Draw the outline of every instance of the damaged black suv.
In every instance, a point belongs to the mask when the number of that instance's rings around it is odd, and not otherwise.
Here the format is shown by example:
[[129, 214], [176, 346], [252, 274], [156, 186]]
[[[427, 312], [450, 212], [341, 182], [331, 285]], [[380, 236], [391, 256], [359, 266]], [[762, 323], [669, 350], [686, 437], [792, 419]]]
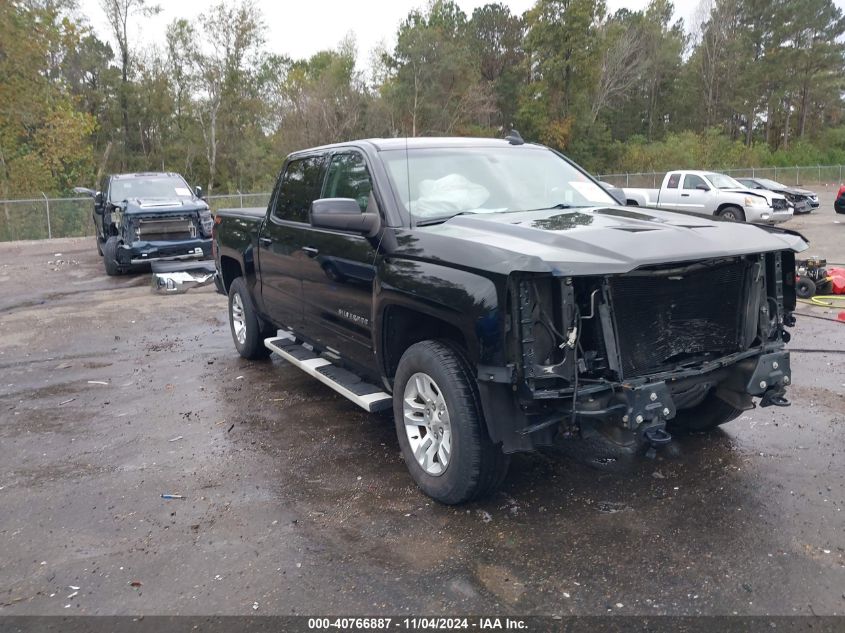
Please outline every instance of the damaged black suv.
[[98, 253], [103, 257], [105, 270], [108, 275], [116, 275], [129, 271], [135, 266], [158, 261], [190, 260], [208, 258], [211, 253], [211, 232], [213, 219], [208, 205], [202, 198], [200, 187], [192, 190], [180, 174], [169, 173], [147, 173], [115, 174], [106, 177], [99, 191], [78, 187], [74, 191], [90, 195], [94, 200], [93, 216]]

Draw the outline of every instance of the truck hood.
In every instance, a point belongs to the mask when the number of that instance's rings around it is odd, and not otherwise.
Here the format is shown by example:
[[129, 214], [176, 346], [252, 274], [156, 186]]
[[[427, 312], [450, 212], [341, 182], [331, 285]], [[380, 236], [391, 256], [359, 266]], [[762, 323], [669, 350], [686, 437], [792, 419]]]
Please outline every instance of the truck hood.
[[208, 205], [200, 199], [185, 199], [173, 198], [169, 199], [155, 198], [135, 198], [123, 201], [120, 205], [124, 208], [124, 213], [131, 215], [173, 215], [190, 213], [194, 213], [198, 211], [208, 210]]
[[758, 196], [766, 199], [771, 207], [773, 199], [785, 199], [784, 195], [772, 191], [756, 189], [747, 189], [742, 188], [738, 189], [720, 189], [719, 192], [727, 192], [748, 195]]
[[567, 210], [549, 210], [456, 216], [441, 224], [417, 228], [397, 235], [396, 254], [447, 262], [454, 265], [506, 274], [514, 271], [549, 272], [558, 275], [598, 275], [628, 272], [642, 266], [700, 260], [709, 258], [783, 250], [804, 251], [808, 245], [800, 234], [782, 229], [705, 218], [697, 215], [647, 209], [633, 210], [629, 207], [596, 207]]
[[778, 189], [776, 193], [796, 195], [799, 196], [812, 197], [817, 195], [813, 192], [805, 189], [794, 187], [786, 187], [788, 188]]

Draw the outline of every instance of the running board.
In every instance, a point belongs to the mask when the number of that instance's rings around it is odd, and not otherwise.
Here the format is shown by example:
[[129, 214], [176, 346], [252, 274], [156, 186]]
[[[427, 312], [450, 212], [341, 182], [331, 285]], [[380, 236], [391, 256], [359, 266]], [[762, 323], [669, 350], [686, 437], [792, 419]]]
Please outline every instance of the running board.
[[374, 412], [390, 408], [392, 404], [392, 396], [374, 385], [363, 382], [358, 376], [320, 357], [310, 349], [298, 343], [292, 334], [280, 330], [276, 337], [267, 338], [264, 342], [266, 347], [292, 364], [328, 386], [368, 412]]

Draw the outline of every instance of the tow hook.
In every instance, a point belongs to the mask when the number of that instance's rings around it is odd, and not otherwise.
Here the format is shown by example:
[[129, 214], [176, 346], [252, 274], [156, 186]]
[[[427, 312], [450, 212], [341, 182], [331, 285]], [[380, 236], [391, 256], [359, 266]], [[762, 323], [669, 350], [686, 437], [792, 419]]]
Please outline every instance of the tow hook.
[[667, 432], [665, 428], [661, 426], [654, 426], [643, 430], [643, 437], [649, 445], [649, 447], [646, 452], [646, 458], [654, 459], [656, 455], [656, 449], [657, 449], [668, 444], [673, 440], [671, 434]]
[[776, 406], [783, 407], [787, 407], [791, 405], [791, 402], [784, 397], [785, 390], [775, 388], [771, 388], [764, 393], [760, 402], [760, 407]]

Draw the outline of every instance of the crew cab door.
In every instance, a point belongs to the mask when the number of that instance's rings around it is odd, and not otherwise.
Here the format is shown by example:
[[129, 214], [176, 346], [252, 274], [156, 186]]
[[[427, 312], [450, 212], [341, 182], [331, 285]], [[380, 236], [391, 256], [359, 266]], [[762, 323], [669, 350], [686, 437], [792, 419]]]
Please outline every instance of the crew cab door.
[[[306, 257], [301, 264], [304, 306], [304, 319], [303, 328], [306, 336], [322, 347], [335, 351], [344, 359], [367, 371], [374, 371], [375, 363], [372, 334], [372, 313], [376, 250], [370, 240], [363, 235], [339, 230], [309, 227], [303, 245]], [[329, 159], [321, 198], [350, 198], [357, 201], [362, 211], [378, 212], [371, 176], [364, 154], [351, 149], [336, 152]]]
[[681, 203], [678, 208], [698, 213], [707, 214], [712, 214], [708, 203], [712, 196], [712, 192], [711, 187], [704, 178], [695, 174], [684, 174], [683, 183], [680, 193], [681, 199]]
[[308, 259], [303, 248], [307, 243], [310, 230], [308, 223], [308, 213], [312, 200], [319, 198], [324, 172], [324, 155], [317, 154], [296, 157], [288, 161], [281, 176], [267, 216], [260, 230], [257, 249], [260, 274], [262, 301], [268, 316], [276, 323], [301, 333], [303, 324], [302, 277], [303, 264]]

